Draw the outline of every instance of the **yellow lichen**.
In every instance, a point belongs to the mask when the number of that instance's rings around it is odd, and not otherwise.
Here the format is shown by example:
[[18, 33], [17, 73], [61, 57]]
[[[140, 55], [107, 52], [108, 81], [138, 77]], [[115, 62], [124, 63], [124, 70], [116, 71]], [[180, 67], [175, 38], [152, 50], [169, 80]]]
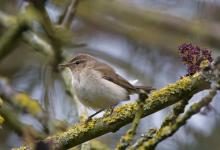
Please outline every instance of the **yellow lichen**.
[[148, 99], [151, 100], [157, 100], [162, 98], [167, 97], [170, 95], [178, 93], [182, 90], [186, 90], [191, 88], [190, 87], [192, 80], [190, 77], [183, 77], [182, 79], [178, 81], [174, 84], [170, 84], [165, 87], [160, 89], [161, 90], [153, 91], [151, 94]]
[[92, 139], [91, 144], [92, 149], [99, 150], [110, 150], [110, 148], [108, 146], [101, 142], [97, 140], [93, 140]]
[[207, 60], [203, 60], [200, 64], [200, 68], [203, 69], [209, 65], [210, 64], [209, 60], [205, 59]]
[[33, 115], [35, 115], [35, 116], [42, 112], [42, 110], [38, 102], [32, 99], [27, 95], [23, 93], [18, 93], [20, 94], [16, 94], [13, 98], [14, 101], [16, 105], [18, 105], [20, 107], [25, 109]]
[[131, 114], [133, 111], [134, 113], [137, 108], [136, 106], [138, 105], [135, 103], [132, 104], [125, 104], [121, 106], [117, 107], [114, 109], [114, 113], [112, 115], [104, 117], [103, 120], [104, 123], [110, 124], [115, 122], [119, 119], [122, 119], [126, 116], [133, 115]]
[[0, 98], [0, 108], [3, 104], [3, 101], [1, 97]]
[[4, 119], [0, 114], [0, 124], [1, 126], [4, 122]]
[[30, 149], [25, 146], [18, 148], [12, 148], [12, 150], [28, 150]]

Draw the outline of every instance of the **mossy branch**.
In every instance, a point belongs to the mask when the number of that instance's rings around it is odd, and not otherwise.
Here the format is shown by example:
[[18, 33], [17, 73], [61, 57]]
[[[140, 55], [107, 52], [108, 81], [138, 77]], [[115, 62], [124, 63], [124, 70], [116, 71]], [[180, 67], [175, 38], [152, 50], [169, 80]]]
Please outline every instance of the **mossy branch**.
[[[45, 7], [37, 7], [32, 1], [27, 7], [28, 9], [26, 10], [30, 10], [35, 16], [37, 16], [39, 22], [42, 26], [44, 28], [45, 32], [48, 37], [49, 43], [50, 43], [52, 48], [54, 51], [55, 56], [54, 61], [54, 69], [57, 70], [57, 67], [59, 63], [63, 60], [62, 54], [62, 50], [61, 47], [62, 47], [60, 38], [55, 34], [56, 32], [56, 31], [48, 15], [46, 9], [45, 11]], [[28, 13], [27, 11], [26, 13]]]
[[136, 131], [138, 127], [140, 120], [144, 111], [144, 105], [146, 101], [145, 100], [147, 99], [147, 95], [145, 93], [141, 93], [140, 95], [139, 93], [139, 99], [137, 101], [137, 112], [135, 114], [134, 120], [133, 120], [131, 128], [129, 129], [125, 135], [121, 138], [119, 143], [116, 148], [116, 150], [123, 150], [127, 148], [131, 143], [133, 139], [136, 134]]
[[48, 116], [45, 113], [40, 104], [35, 100], [34, 100], [28, 95], [24, 93], [18, 92], [12, 88], [8, 82], [5, 78], [0, 77], [0, 96], [9, 104], [18, 110], [27, 113], [31, 115], [35, 118], [41, 123], [44, 128], [45, 132], [49, 132], [47, 131], [48, 129], [47, 124], [48, 118], [47, 120]]
[[161, 128], [168, 125], [173, 124], [178, 116], [182, 113], [184, 112], [185, 107], [188, 103], [188, 100], [192, 97], [187, 98], [186, 96], [186, 99], [184, 99], [174, 105], [173, 109], [171, 114], [167, 116], [161, 126]]
[[[49, 137], [44, 140], [44, 142], [49, 143], [53, 143], [54, 149], [67, 149], [92, 139], [110, 132], [114, 132], [129, 123], [133, 120], [135, 116], [135, 112], [137, 111], [137, 102], [134, 103], [126, 104], [115, 108], [111, 116], [104, 117], [95, 119], [87, 123], [83, 122], [75, 125], [71, 128], [65, 132], [55, 135]], [[192, 95], [200, 91], [209, 87], [209, 83], [205, 81], [203, 77], [199, 74], [195, 74], [194, 76], [190, 77], [185, 77], [173, 84], [171, 84], [159, 90], [153, 92], [146, 101], [146, 103], [144, 106], [144, 111], [142, 117], [148, 116], [149, 115], [171, 105], [177, 102], [182, 99], [186, 96]]]
[[3, 118], [4, 116], [5, 124], [7, 124], [7, 127], [11, 128], [16, 133], [20, 136], [26, 137], [24, 136], [29, 136], [34, 139], [32, 140], [41, 139], [45, 137], [45, 134], [39, 132], [35, 130], [32, 126], [24, 124], [18, 120], [18, 117], [7, 104], [4, 104], [0, 109], [0, 114]]
[[12, 47], [16, 45], [16, 44], [23, 32], [23, 31], [27, 29], [27, 27], [26, 22], [22, 19], [18, 21], [17, 24], [16, 24], [8, 29], [1, 37], [0, 40], [0, 60], [1, 60], [10, 53], [13, 49]]
[[149, 129], [145, 134], [141, 136], [142, 137], [138, 139], [132, 146], [128, 147], [128, 150], [135, 150], [139, 148], [141, 146], [147, 141], [153, 138], [157, 131], [156, 129]]
[[186, 124], [187, 120], [193, 116], [194, 115], [198, 113], [203, 107], [208, 105], [212, 100], [216, 94], [217, 92], [217, 88], [210, 90], [209, 94], [202, 99], [202, 100], [197, 103], [193, 104], [189, 109], [183, 116], [179, 116], [174, 124], [165, 126], [151, 139], [145, 143], [144, 142], [143, 146], [139, 147], [140, 150], [149, 150], [154, 149], [157, 144], [168, 137], [172, 136], [177, 130], [185, 124]]
[[161, 131], [163, 128], [164, 127], [168, 126], [169, 125], [173, 125], [171, 124], [175, 123], [176, 119], [180, 114], [184, 112], [185, 106], [188, 104], [188, 100], [191, 98], [186, 96], [185, 99], [182, 100], [175, 104], [173, 107], [172, 113], [166, 117], [161, 126], [158, 132], [156, 129], [151, 129], [144, 135], [140, 138], [132, 145], [127, 148], [130, 150], [134, 150], [138, 148], [151, 139], [155, 137], [156, 133]]

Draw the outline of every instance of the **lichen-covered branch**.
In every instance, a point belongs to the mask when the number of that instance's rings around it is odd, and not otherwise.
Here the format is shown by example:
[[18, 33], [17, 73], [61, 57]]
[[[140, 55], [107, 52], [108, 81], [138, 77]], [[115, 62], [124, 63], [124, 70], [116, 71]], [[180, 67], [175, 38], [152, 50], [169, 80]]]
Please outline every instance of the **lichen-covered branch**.
[[[4, 121], [4, 119], [0, 114], [0, 127], [1, 127]], [[3, 101], [0, 96], [0, 109], [2, 107]]]
[[[129, 103], [131, 104], [126, 104], [115, 108], [111, 116], [104, 117], [95, 119], [87, 123], [83, 122], [75, 125], [71, 128], [65, 132], [52, 136], [51, 136], [44, 140], [44, 141], [49, 143], [53, 143], [53, 146], [57, 149], [67, 149], [92, 139], [110, 132], [114, 132], [116, 131], [125, 125], [129, 123], [134, 119], [135, 113], [137, 110], [137, 103]], [[159, 90], [154, 91], [150, 94], [148, 100], [147, 98], [146, 103], [144, 106], [144, 111], [142, 117], [144, 117], [158, 111], [175, 103], [182, 99], [186, 96], [192, 95], [200, 91], [209, 87], [209, 83], [202, 78], [200, 74], [196, 74], [191, 77], [185, 77], [173, 84], [171, 84]]]
[[5, 124], [7, 124], [7, 127], [11, 128], [16, 133], [20, 136], [25, 136], [27, 135], [36, 140], [37, 139], [41, 139], [45, 137], [45, 135], [44, 134], [37, 131], [31, 126], [24, 124], [18, 120], [18, 116], [15, 114], [14, 113], [7, 104], [4, 104], [0, 109], [0, 114], [3, 118], [4, 116]]
[[16, 108], [16, 109], [29, 114], [33, 116], [35, 118], [41, 123], [44, 128], [45, 132], [47, 132], [47, 115], [41, 107], [39, 103], [35, 100], [34, 101], [31, 97], [24, 93], [18, 92], [11, 87], [5, 78], [1, 77], [0, 78], [0, 96], [10, 104]]
[[179, 105], [175, 106], [172, 114], [167, 118], [165, 120], [161, 126], [160, 130], [156, 133], [154, 137], [143, 143], [143, 145], [139, 147], [139, 149], [148, 150], [154, 149], [158, 143], [173, 135], [179, 128], [185, 124], [186, 124], [187, 120], [189, 119], [194, 115], [198, 113], [203, 107], [208, 106], [208, 105], [213, 99], [217, 93], [218, 88], [219, 90], [220, 72], [220, 57], [217, 57], [212, 63], [206, 64], [203, 68], [202, 73], [201, 73], [205, 80], [209, 81], [213, 84], [208, 94], [204, 97], [198, 102], [192, 105], [186, 112], [183, 116], [177, 116], [184, 111], [185, 103], [187, 102], [180, 103]]
[[47, 12], [44, 7], [37, 7], [32, 1], [27, 7], [28, 9], [26, 10], [31, 10], [33, 14], [39, 18], [38, 20], [40, 24], [41, 24], [44, 29], [52, 48], [54, 51], [55, 56], [54, 61], [54, 69], [57, 70], [57, 67], [59, 63], [63, 60], [62, 56], [62, 52], [60, 38], [57, 36], [56, 31], [47, 13]]
[[128, 147], [128, 150], [136, 150], [137, 149], [147, 141], [154, 137], [155, 133], [156, 135], [157, 130], [155, 129], [149, 129], [148, 132], [141, 136], [142, 137], [138, 139], [132, 146]]
[[5, 32], [1, 37], [0, 40], [0, 60], [1, 60], [10, 53], [14, 49], [11, 47], [15, 46], [20, 36], [22, 35], [23, 31], [27, 29], [27, 27], [26, 23], [23, 19], [19, 20], [19, 22], [18, 23], [11, 27], [6, 31]]
[[116, 148], [116, 150], [123, 150], [127, 148], [131, 143], [136, 133], [137, 128], [139, 124], [141, 118], [144, 111], [144, 105], [146, 101], [145, 101], [147, 97], [148, 96], [144, 94], [146, 93], [143, 93], [139, 95], [139, 99], [137, 101], [137, 112], [135, 114], [134, 120], [133, 120], [131, 128], [127, 131], [125, 135], [121, 138], [119, 143], [118, 144]]
[[166, 117], [161, 126], [161, 128], [168, 125], [173, 124], [178, 116], [182, 113], [184, 112], [185, 107], [188, 103], [188, 100], [191, 98], [187, 98], [183, 100], [182, 100], [174, 105], [173, 109], [171, 114]]
[[[52, 57], [54, 55], [51, 47], [46, 41], [42, 39], [36, 34], [30, 31], [26, 31], [23, 35], [22, 33], [22, 39], [32, 47], [33, 47], [33, 49], [39, 52], [40, 52], [46, 56], [50, 56]], [[0, 21], [1, 25], [2, 25], [7, 28], [10, 28], [16, 25], [18, 21], [18, 18], [13, 16], [11, 16], [0, 11]]]
[[168, 137], [172, 136], [176, 131], [186, 123], [188, 119], [192, 117], [193, 115], [198, 113], [203, 107], [208, 105], [212, 100], [216, 94], [217, 92], [217, 88], [210, 90], [209, 94], [202, 99], [202, 100], [197, 103], [193, 104], [187, 112], [182, 116], [180, 116], [177, 118], [175, 123], [169, 126], [170, 125], [165, 126], [151, 139], [145, 143], [144, 144], [144, 145], [138, 148], [141, 150], [147, 150], [154, 149], [157, 144]]

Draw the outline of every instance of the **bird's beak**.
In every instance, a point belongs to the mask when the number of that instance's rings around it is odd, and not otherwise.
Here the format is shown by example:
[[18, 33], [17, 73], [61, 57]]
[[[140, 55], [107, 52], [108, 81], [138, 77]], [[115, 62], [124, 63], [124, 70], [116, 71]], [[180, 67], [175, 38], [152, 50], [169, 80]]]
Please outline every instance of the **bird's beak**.
[[59, 67], [62, 68], [68, 67], [73, 64], [71, 63], [67, 63], [63, 64], [59, 64]]

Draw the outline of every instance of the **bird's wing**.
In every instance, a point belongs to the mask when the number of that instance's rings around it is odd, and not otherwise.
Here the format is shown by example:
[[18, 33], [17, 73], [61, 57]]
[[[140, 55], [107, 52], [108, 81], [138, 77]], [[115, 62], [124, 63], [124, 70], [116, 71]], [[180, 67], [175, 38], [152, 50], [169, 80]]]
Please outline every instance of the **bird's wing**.
[[115, 72], [113, 68], [112, 68], [108, 65], [104, 63], [99, 62], [97, 63], [96, 63], [94, 68], [96, 69], [94, 70], [100, 71], [102, 73], [103, 77], [103, 78], [120, 86], [124, 88], [130, 93], [132, 93], [136, 91], [136, 88], [126, 80]]

